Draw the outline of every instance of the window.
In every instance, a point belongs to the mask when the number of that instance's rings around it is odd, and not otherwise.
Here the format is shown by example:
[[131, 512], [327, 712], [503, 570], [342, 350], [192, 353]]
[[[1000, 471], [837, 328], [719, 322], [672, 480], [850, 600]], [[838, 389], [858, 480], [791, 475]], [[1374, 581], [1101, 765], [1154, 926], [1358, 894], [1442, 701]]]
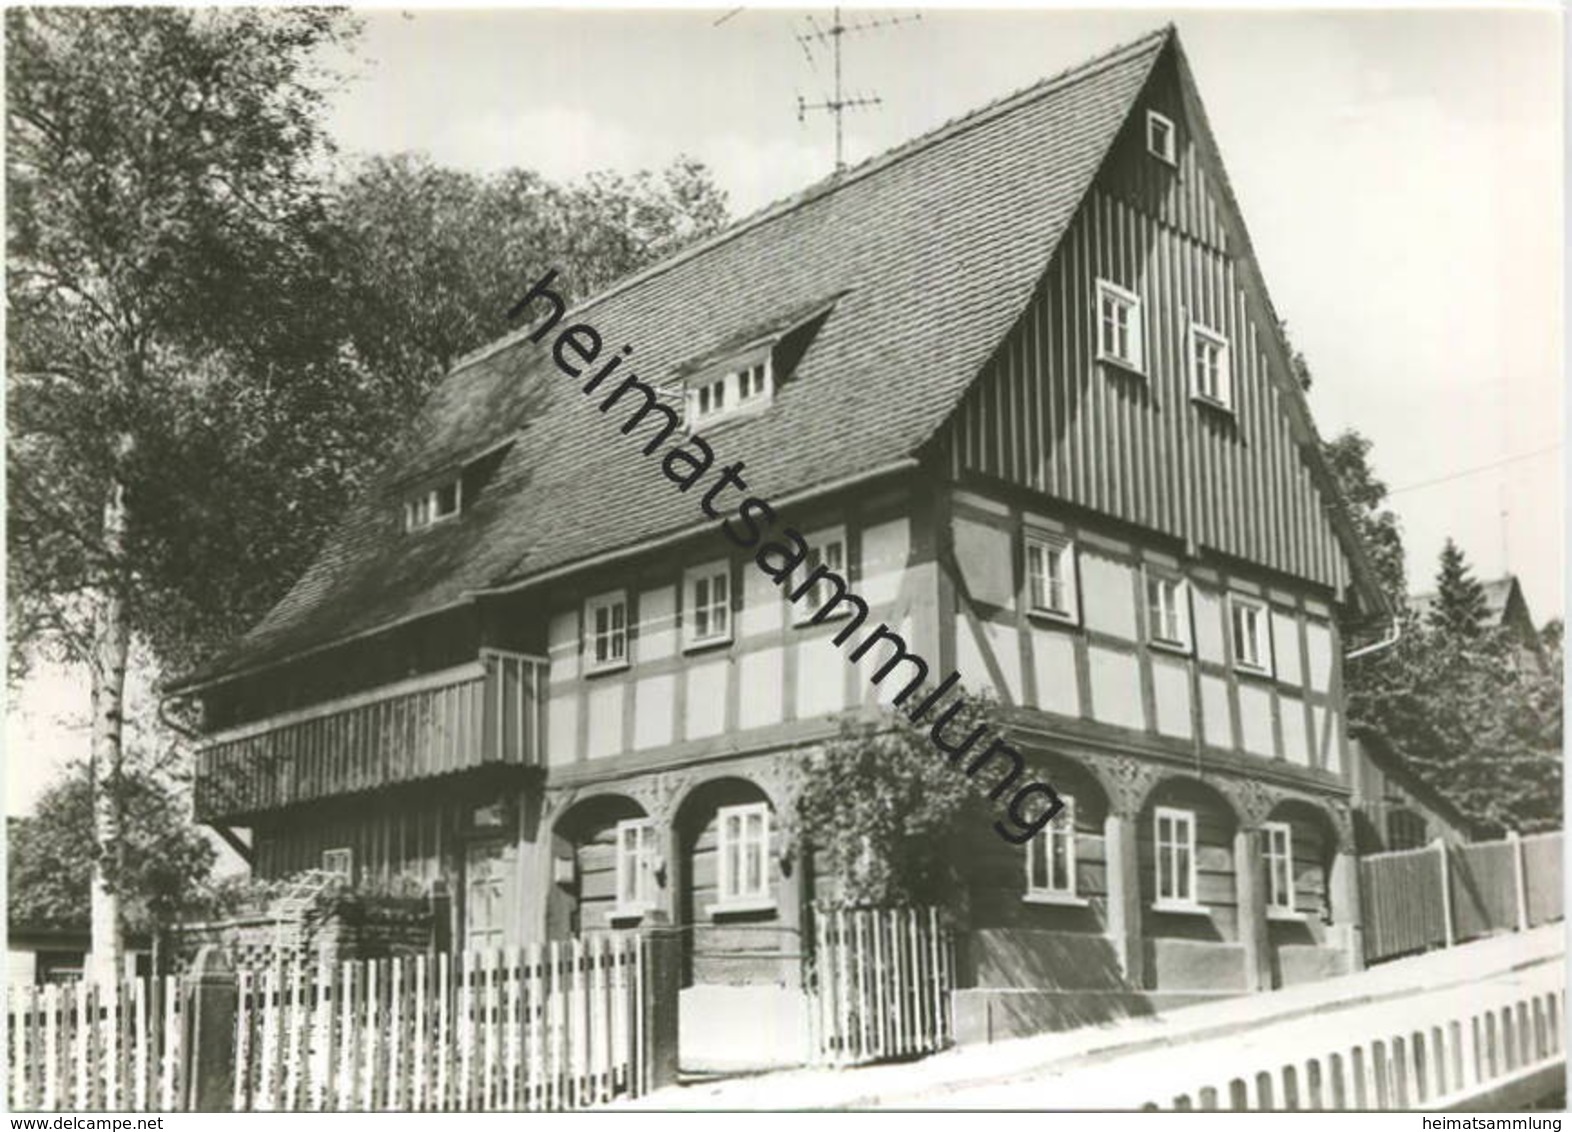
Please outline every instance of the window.
[[1074, 798], [1061, 796], [1065, 806], [1046, 827], [1026, 844], [1027, 897], [1076, 897], [1076, 851]]
[[719, 901], [721, 905], [766, 900], [769, 896], [768, 862], [770, 833], [768, 803], [759, 803], [723, 807], [718, 810]]
[[1026, 539], [1026, 573], [1030, 611], [1073, 620], [1077, 617], [1074, 546], [1069, 540], [1031, 533]]
[[1195, 815], [1189, 811], [1160, 807], [1155, 810], [1157, 905], [1192, 907], [1196, 905]]
[[658, 852], [656, 842], [657, 830], [649, 819], [630, 819], [617, 822], [615, 870], [616, 912], [636, 912], [646, 910], [655, 905], [657, 893], [656, 872]]
[[1267, 822], [1262, 824], [1267, 870], [1267, 907], [1269, 911], [1293, 913], [1294, 908], [1293, 864], [1291, 827], [1287, 824], [1279, 822]]
[[1196, 399], [1221, 408], [1229, 408], [1231, 404], [1230, 352], [1227, 338], [1197, 324], [1191, 324], [1190, 335], [1191, 390]]
[[768, 403], [773, 391], [771, 358], [766, 354], [718, 376], [706, 376], [688, 388], [689, 426], [712, 422]]
[[461, 509], [462, 495], [460, 480], [454, 479], [422, 492], [405, 502], [405, 525], [407, 531], [415, 531], [457, 515]]
[[1140, 299], [1134, 293], [1105, 280], [1098, 280], [1098, 350], [1100, 358], [1140, 372], [1143, 363], [1141, 309]]
[[[809, 555], [792, 585], [793, 591], [821, 565], [825, 568], [848, 580], [847, 542], [844, 527], [835, 527], [806, 537]], [[802, 624], [812, 619], [836, 594], [835, 585], [822, 577], [815, 581], [800, 601], [795, 603], [797, 624]], [[849, 615], [851, 611], [849, 603], [840, 603], [835, 616]]]
[[684, 629], [687, 644], [691, 646], [729, 640], [731, 636], [730, 609], [729, 563], [722, 562], [688, 570], [686, 577], [685, 591], [687, 605]]
[[1146, 579], [1149, 639], [1155, 643], [1185, 650], [1190, 648], [1190, 620], [1188, 584], [1181, 579], [1153, 574], [1149, 572]]
[[589, 600], [586, 604], [585, 613], [587, 667], [590, 671], [620, 667], [627, 664], [627, 606], [624, 592], [616, 591]]
[[1149, 153], [1170, 165], [1176, 165], [1176, 133], [1173, 121], [1164, 115], [1154, 110], [1147, 110], [1147, 148]]
[[1272, 661], [1268, 609], [1263, 602], [1233, 594], [1230, 596], [1232, 641], [1235, 666], [1240, 669], [1270, 674], [1272, 670]]
[[499, 947], [503, 944], [507, 917], [507, 896], [511, 872], [508, 843], [501, 841], [489, 841], [468, 843], [465, 851], [464, 870], [464, 948], [471, 951]]
[[324, 850], [321, 855], [321, 871], [330, 875], [340, 877], [347, 881], [353, 881], [353, 851], [348, 847]]

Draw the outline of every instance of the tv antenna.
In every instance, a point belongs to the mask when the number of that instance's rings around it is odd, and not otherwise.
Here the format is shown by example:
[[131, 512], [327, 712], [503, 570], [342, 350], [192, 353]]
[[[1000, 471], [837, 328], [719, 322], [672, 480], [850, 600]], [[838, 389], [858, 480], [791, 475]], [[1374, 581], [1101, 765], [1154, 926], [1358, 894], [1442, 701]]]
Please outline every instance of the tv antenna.
[[833, 9], [832, 21], [829, 27], [822, 27], [810, 14], [806, 19], [810, 31], [796, 35], [812, 69], [817, 69], [811, 46], [828, 44], [834, 57], [833, 96], [819, 102], [809, 103], [799, 94], [797, 98], [799, 123], [804, 122], [809, 111], [825, 111], [833, 116], [835, 129], [835, 169], [838, 174], [845, 168], [843, 141], [843, 117], [846, 110], [883, 104], [878, 94], [848, 98], [842, 90], [842, 40], [847, 35], [921, 20], [921, 14], [872, 20], [851, 24], [842, 23], [841, 10], [838, 6]]

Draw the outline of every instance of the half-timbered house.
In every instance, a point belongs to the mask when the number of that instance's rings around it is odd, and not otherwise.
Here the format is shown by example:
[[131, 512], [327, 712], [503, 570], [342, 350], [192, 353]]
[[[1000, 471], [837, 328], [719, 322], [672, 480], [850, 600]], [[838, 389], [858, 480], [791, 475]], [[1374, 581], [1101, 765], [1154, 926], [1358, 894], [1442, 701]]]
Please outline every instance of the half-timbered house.
[[[1312, 979], [1357, 964], [1358, 899], [1340, 623], [1382, 630], [1385, 604], [1339, 499], [1180, 42], [1168, 28], [1013, 95], [828, 180], [608, 289], [573, 312], [637, 351], [637, 362], [808, 540], [913, 647], [1000, 697], [1014, 741], [1070, 805], [1025, 847], [979, 827], [969, 849], [972, 918], [961, 972], [992, 1032], [1065, 1022], [1120, 997], [1175, 1001]], [[204, 704], [207, 733], [196, 780], [200, 820], [247, 834], [256, 872], [271, 877], [309, 868], [441, 882], [453, 893], [455, 938], [472, 947], [661, 922], [683, 927], [692, 998], [714, 1004], [798, 982], [810, 883], [808, 854], [791, 832], [791, 767], [849, 712], [880, 710], [868, 678], [795, 606], [520, 332], [463, 359], [431, 395], [402, 448], [286, 598], [223, 658], [179, 686]]]

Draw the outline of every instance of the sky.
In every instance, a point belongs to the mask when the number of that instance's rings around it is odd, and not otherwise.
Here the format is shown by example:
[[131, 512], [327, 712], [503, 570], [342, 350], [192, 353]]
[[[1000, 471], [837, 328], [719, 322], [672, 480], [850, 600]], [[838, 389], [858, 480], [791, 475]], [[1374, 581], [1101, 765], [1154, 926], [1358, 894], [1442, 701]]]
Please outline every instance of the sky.
[[[853, 163], [1168, 22], [1177, 25], [1275, 304], [1315, 375], [1309, 403], [1323, 437], [1354, 427], [1372, 439], [1375, 470], [1390, 485], [1407, 544], [1411, 590], [1428, 589], [1444, 538], [1456, 538], [1482, 578], [1517, 573], [1537, 621], [1564, 613], [1562, 290], [1563, 28], [1556, 10], [1172, 11], [1152, 7], [1111, 11], [921, 9], [921, 19], [844, 36], [845, 92], [882, 101], [845, 115], [847, 160]], [[329, 123], [347, 157], [419, 150], [438, 162], [483, 173], [523, 165], [554, 179], [576, 179], [593, 170], [660, 168], [682, 153], [706, 162], [739, 217], [822, 178], [833, 169], [833, 128], [822, 112], [799, 124], [796, 99], [828, 99], [832, 66], [825, 50], [805, 51], [797, 36], [829, 25], [826, 11], [715, 8], [660, 11], [372, 10]], [[58, 762], [85, 750], [85, 683], [53, 669], [27, 685], [7, 713], [8, 766], [7, 812], [26, 813]], [[907, 16], [918, 9], [845, 10], [848, 25]]]

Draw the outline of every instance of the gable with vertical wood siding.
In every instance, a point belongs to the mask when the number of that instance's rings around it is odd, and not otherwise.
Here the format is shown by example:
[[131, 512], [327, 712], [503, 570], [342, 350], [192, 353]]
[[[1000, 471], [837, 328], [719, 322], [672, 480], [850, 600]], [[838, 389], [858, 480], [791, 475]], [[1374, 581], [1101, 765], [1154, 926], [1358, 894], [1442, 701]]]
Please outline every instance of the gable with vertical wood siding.
[[[956, 411], [943, 437], [951, 474], [995, 477], [1166, 535], [1183, 545], [1245, 560], [1341, 593], [1351, 578], [1351, 566], [1304, 448], [1317, 443], [1299, 421], [1287, 387], [1295, 376], [1282, 372], [1266, 297], [1255, 293], [1242, 262], [1242, 225], [1189, 112], [1174, 53], [1167, 52], [1139, 98], [1025, 312]], [[1105, 279], [1140, 295], [1144, 337], [1145, 376], [1096, 361], [1096, 280]], [[1187, 339], [1192, 321], [1224, 334], [1230, 342], [1233, 393], [1231, 413], [1191, 398]], [[1175, 122], [1177, 169], [1145, 152], [1147, 109], [1155, 109]]]

